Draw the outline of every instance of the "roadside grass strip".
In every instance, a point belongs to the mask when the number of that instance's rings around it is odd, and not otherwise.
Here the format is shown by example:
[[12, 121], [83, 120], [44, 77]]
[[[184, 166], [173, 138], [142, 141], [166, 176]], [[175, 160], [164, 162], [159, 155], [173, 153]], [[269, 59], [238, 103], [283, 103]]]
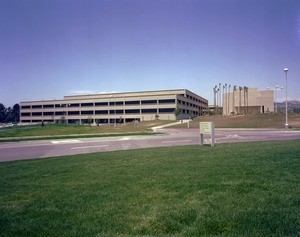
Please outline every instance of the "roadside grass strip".
[[300, 236], [300, 140], [286, 141], [221, 144], [213, 148], [206, 146], [189, 146], [120, 151], [80, 155], [55, 158], [0, 163], [0, 226], [0, 236], [155, 236]]

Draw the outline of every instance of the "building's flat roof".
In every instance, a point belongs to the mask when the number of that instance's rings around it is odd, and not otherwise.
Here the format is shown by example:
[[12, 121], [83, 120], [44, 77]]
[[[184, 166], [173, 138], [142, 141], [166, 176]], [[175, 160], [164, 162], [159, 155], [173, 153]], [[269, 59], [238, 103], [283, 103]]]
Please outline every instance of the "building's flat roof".
[[91, 99], [92, 98], [101, 98], [120, 97], [131, 97], [145, 95], [152, 95], [159, 94], [157, 95], [166, 94], [174, 94], [183, 93], [189, 90], [185, 89], [172, 89], [170, 90], [159, 90], [145, 91], [125, 92], [116, 92], [106, 93], [92, 94], [76, 95], [64, 96], [65, 99], [76, 99], [87, 98]]
[[58, 101], [73, 100], [94, 99], [103, 99], [108, 98], [108, 99], [124, 97], [139, 97], [143, 96], [166, 95], [178, 94], [182, 94], [187, 92], [197, 97], [199, 97], [203, 99], [203, 100], [207, 100], [206, 99], [186, 89], [171, 89], [169, 90], [156, 90], [148, 91], [128, 92], [120, 92], [97, 94], [76, 95], [65, 96], [61, 99], [40, 100], [30, 101], [24, 101], [19, 103], [23, 103], [42, 102]]

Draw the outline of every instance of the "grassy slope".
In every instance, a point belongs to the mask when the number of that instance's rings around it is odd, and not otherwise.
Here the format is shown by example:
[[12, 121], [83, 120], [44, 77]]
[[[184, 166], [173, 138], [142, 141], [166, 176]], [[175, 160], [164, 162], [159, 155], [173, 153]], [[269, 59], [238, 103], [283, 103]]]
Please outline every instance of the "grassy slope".
[[[281, 113], [276, 114], [257, 114], [233, 116], [204, 116], [196, 118], [192, 122], [190, 127], [195, 128], [199, 128], [199, 122], [206, 121], [214, 121], [216, 127], [221, 128], [284, 128], [285, 120], [285, 114]], [[294, 114], [289, 114], [289, 125], [293, 128], [300, 128], [300, 115]], [[187, 125], [180, 125], [180, 127], [187, 127]]]
[[1, 163], [0, 168], [1, 180], [0, 184], [1, 226], [0, 236], [127, 236], [131, 235], [142, 236], [250, 236], [296, 236], [300, 234], [300, 158], [300, 141], [225, 144], [219, 145], [214, 148], [196, 146], [161, 148], [80, 155], [70, 157]]

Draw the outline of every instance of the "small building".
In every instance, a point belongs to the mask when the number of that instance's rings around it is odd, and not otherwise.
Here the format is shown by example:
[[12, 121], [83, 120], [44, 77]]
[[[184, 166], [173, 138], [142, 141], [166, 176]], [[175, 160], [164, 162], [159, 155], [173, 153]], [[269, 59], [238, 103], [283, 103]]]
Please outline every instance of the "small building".
[[274, 90], [258, 90], [257, 88], [239, 87], [234, 87], [233, 91], [228, 93], [223, 93], [223, 115], [243, 114], [247, 114], [264, 113], [274, 112]]
[[[77, 124], [98, 123], [102, 124], [119, 123], [123, 123], [135, 121], [146, 121], [159, 119], [162, 120], [170, 120], [192, 118], [202, 115], [208, 108], [208, 101], [202, 97], [186, 89], [180, 89], [176, 90], [165, 90], [119, 93], [96, 94], [84, 95], [65, 96], [60, 100], [25, 101], [20, 103], [20, 121], [24, 123], [41, 122], [53, 122], [57, 123], [61, 122], [71, 124]], [[174, 110], [178, 111], [177, 118]]]

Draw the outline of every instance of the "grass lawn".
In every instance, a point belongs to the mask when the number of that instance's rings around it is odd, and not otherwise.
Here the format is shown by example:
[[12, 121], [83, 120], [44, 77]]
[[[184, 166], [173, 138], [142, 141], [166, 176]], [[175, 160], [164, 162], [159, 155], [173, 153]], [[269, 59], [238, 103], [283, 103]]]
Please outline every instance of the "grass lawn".
[[[220, 128], [285, 128], [285, 113], [278, 113], [276, 114], [251, 114], [247, 115], [227, 116], [201, 116], [194, 119], [190, 124], [190, 128], [199, 128], [199, 122], [207, 121], [211, 121], [215, 122], [215, 127]], [[288, 122], [290, 127], [294, 129], [300, 129], [300, 114], [291, 113], [288, 118], [290, 118]], [[188, 126], [185, 124], [176, 127], [181, 127], [185, 128]]]
[[133, 124], [120, 124], [116, 126], [93, 126], [75, 125], [53, 124], [46, 124], [43, 128], [40, 124], [38, 125], [25, 126], [0, 128], [0, 138], [13, 137], [36, 136], [52, 136], [59, 135], [82, 134], [92, 134], [115, 133], [138, 132], [144, 132], [148, 131], [151, 127], [172, 122], [173, 121], [166, 121], [159, 120], [153, 121], [141, 122], [135, 125]]
[[206, 146], [194, 146], [132, 150], [54, 158], [0, 163], [0, 204], [1, 208], [0, 225], [0, 236], [175, 236], [300, 236], [300, 140], [290, 141], [220, 144], [213, 148]]

